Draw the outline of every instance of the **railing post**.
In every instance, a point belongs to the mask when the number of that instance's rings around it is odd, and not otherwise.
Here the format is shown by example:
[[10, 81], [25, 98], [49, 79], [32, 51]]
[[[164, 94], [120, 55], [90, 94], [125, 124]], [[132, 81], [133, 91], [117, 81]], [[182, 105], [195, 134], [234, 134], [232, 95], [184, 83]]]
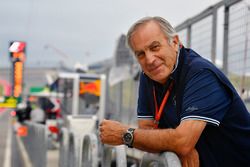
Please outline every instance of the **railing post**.
[[67, 167], [69, 166], [68, 159], [69, 143], [69, 131], [65, 128], [61, 128], [60, 138], [60, 142], [59, 157], [59, 166], [62, 167]]
[[124, 145], [119, 145], [121, 146], [115, 146], [117, 147], [113, 148], [116, 154], [116, 166], [119, 167], [127, 167], [127, 160], [126, 153], [126, 149]]
[[126, 149], [124, 145], [112, 147], [110, 145], [110, 147], [105, 145], [103, 150], [103, 154], [102, 165], [104, 167], [110, 167], [112, 163], [112, 161], [115, 162], [117, 167], [127, 167], [127, 160]]
[[81, 144], [82, 142], [82, 144], [80, 152], [80, 158], [81, 156], [80, 162], [80, 166], [83, 167], [98, 167], [99, 158], [98, 157], [98, 140], [96, 135], [92, 133], [90, 134], [86, 134], [82, 136]]
[[140, 166], [141, 167], [148, 167], [152, 166], [163, 167], [181, 167], [181, 163], [178, 157], [175, 153], [171, 152], [165, 152], [161, 154], [145, 153], [141, 161]]

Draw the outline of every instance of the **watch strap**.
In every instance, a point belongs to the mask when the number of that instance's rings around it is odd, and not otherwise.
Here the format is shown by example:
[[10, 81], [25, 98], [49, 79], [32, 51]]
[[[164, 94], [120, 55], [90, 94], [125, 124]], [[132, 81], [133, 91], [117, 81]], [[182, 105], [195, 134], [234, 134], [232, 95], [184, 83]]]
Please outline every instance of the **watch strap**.
[[127, 131], [127, 132], [132, 134], [133, 137], [131, 142], [126, 144], [129, 148], [133, 148], [134, 137], [134, 133], [135, 129], [133, 128], [129, 128]]

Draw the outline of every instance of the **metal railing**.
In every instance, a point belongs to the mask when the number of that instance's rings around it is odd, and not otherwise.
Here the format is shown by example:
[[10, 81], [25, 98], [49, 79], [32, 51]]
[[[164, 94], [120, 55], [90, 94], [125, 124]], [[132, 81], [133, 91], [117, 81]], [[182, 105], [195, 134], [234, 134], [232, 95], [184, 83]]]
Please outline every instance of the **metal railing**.
[[[109, 167], [114, 165], [118, 167], [127, 167], [128, 163], [126, 150], [126, 146], [123, 145], [114, 147], [113, 146], [103, 145], [99, 143], [97, 135], [93, 133], [90, 133], [82, 135], [74, 132], [70, 132], [67, 128], [61, 128], [60, 138], [59, 157], [59, 167], [96, 167], [100, 166], [105, 167]], [[26, 137], [22, 137], [22, 141], [26, 150], [33, 167], [46, 167], [47, 161], [46, 157], [47, 153], [47, 143], [46, 126], [40, 124], [29, 122], [25, 123], [28, 128], [29, 133]], [[143, 167], [157, 166], [172, 167], [177, 167], [181, 166], [180, 161], [176, 154], [169, 152], [165, 152], [167, 153], [157, 154], [145, 153], [141, 161], [140, 166]], [[135, 163], [133, 166], [137, 166]]]
[[47, 161], [47, 141], [48, 141], [46, 129], [46, 125], [42, 124], [35, 123], [30, 121], [25, 121], [25, 126], [27, 126], [28, 130], [27, 136], [21, 138], [28, 155], [33, 167], [46, 167]]
[[64, 128], [61, 128], [60, 136], [59, 137], [60, 141], [59, 154], [59, 166], [62, 167], [68, 167], [69, 165], [68, 157], [69, 155], [69, 133], [68, 129]]
[[[116, 162], [116, 166], [119, 167], [123, 167], [127, 166], [127, 162], [126, 155], [125, 146], [120, 146], [114, 147], [108, 146], [104, 146], [99, 143], [97, 135], [94, 133], [89, 133], [81, 135], [81, 134], [73, 132], [71, 132], [67, 129], [66, 128], [62, 128], [60, 137], [59, 162], [59, 166], [62, 167], [96, 167], [100, 164], [105, 167], [110, 167], [112, 162], [112, 161]], [[98, 155], [102, 155], [102, 159], [100, 156]]]
[[235, 87], [244, 101], [250, 98], [250, 44], [249, 46], [250, 30], [249, 26], [250, 18], [250, 3], [245, 0], [223, 0], [211, 6], [197, 15], [176, 26], [176, 29], [184, 45], [184, 46], [192, 48], [202, 56], [206, 58], [223, 70]]
[[161, 154], [159, 154], [145, 153], [141, 161], [140, 166], [141, 167], [181, 167], [181, 163], [178, 157], [175, 153], [171, 152], [165, 152]]
[[80, 160], [80, 167], [98, 167], [99, 158], [98, 157], [98, 139], [96, 135], [94, 134], [87, 134], [85, 135], [84, 135], [81, 141]]
[[114, 147], [108, 146], [105, 145], [103, 149], [103, 155], [102, 166], [105, 167], [109, 167], [113, 164], [111, 163], [115, 163], [117, 167], [126, 167], [127, 165], [126, 149], [124, 145]]

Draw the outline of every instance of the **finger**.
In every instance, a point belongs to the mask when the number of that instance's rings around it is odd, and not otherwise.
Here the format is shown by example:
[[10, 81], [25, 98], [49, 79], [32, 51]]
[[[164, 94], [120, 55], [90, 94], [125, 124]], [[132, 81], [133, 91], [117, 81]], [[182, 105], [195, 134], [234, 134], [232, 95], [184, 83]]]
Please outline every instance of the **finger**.
[[99, 127], [99, 132], [103, 132], [104, 131], [103, 127]]
[[102, 133], [100, 133], [99, 136], [101, 142], [104, 143], [104, 141]]
[[182, 167], [188, 167], [187, 162], [187, 161], [186, 157], [181, 157], [181, 159]]

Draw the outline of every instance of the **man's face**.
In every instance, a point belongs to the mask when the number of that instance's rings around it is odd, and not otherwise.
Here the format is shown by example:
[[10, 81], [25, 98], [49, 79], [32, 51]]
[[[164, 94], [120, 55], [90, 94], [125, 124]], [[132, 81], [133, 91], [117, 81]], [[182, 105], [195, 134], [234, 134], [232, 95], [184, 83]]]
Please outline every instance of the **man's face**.
[[166, 82], [172, 71], [176, 62], [176, 60], [178, 49], [178, 45], [179, 41], [177, 36], [173, 37], [173, 42], [169, 43], [167, 38], [161, 30], [158, 24], [152, 21], [138, 27], [133, 33], [131, 38], [131, 42], [132, 48], [139, 63], [144, 73], [152, 79], [162, 84]]

